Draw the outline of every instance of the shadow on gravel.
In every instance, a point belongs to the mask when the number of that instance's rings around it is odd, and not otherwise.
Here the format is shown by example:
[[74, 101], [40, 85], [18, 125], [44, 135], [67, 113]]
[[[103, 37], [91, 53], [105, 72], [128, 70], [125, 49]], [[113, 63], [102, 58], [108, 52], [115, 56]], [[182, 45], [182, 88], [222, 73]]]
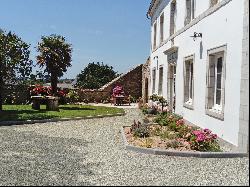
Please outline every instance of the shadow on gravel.
[[88, 181], [79, 181], [80, 176], [83, 178], [95, 175], [93, 171], [92, 172], [93, 167], [99, 167], [102, 163], [83, 164], [87, 156], [86, 147], [89, 146], [90, 142], [73, 138], [68, 138], [52, 137], [35, 134], [34, 132], [18, 132], [12, 129], [0, 129], [0, 185], [10, 186], [23, 185], [27, 186], [56, 185], [60, 186], [65, 185], [75, 186], [78, 185], [84, 186], [89, 185], [96, 185]]

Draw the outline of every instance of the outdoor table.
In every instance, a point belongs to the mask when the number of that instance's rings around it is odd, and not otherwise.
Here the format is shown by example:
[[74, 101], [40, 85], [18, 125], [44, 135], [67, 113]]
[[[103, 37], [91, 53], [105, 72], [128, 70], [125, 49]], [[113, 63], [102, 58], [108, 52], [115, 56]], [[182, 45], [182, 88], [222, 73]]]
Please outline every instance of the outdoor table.
[[32, 109], [36, 110], [40, 110], [40, 106], [42, 102], [42, 101], [46, 101], [46, 110], [51, 111], [58, 111], [59, 109], [58, 100], [59, 102], [59, 97], [48, 96], [44, 97], [46, 96], [31, 96], [32, 104]]
[[46, 98], [43, 96], [31, 96], [32, 104], [32, 109], [36, 110], [40, 110], [40, 108], [41, 102]]

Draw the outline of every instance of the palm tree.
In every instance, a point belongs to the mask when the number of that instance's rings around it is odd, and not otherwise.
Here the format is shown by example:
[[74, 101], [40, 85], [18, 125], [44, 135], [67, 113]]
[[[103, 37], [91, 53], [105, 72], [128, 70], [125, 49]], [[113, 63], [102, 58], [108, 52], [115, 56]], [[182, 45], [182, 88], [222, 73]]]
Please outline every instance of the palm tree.
[[45, 67], [45, 72], [48, 72], [51, 76], [51, 81], [52, 93], [55, 97], [57, 93], [57, 88], [58, 78], [64, 75], [62, 74], [67, 71], [67, 68], [71, 66], [72, 56], [72, 49], [71, 44], [66, 43], [66, 41], [64, 37], [59, 35], [51, 35], [49, 36], [43, 36], [42, 38], [42, 42], [37, 44], [39, 45], [38, 46], [37, 51], [41, 53], [37, 56], [37, 63], [38, 63], [40, 67]]

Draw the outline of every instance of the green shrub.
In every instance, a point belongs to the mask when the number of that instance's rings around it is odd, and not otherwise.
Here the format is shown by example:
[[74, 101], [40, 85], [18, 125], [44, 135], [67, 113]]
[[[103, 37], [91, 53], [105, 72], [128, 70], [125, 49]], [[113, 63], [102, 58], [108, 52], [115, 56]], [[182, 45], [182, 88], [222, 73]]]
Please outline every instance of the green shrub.
[[70, 90], [66, 96], [67, 102], [72, 103], [78, 102], [79, 100], [79, 96], [76, 90]]
[[150, 132], [148, 126], [144, 124], [143, 124], [140, 122], [138, 120], [137, 124], [135, 120], [134, 123], [131, 127], [131, 131], [135, 137], [145, 138], [150, 136]]
[[169, 123], [168, 119], [168, 115], [164, 113], [160, 113], [162, 114], [158, 114], [156, 118], [154, 120], [155, 123], [157, 123], [162, 126], [167, 126]]
[[150, 96], [149, 99], [153, 101], [158, 101], [159, 99], [158, 95], [156, 94], [154, 94]]

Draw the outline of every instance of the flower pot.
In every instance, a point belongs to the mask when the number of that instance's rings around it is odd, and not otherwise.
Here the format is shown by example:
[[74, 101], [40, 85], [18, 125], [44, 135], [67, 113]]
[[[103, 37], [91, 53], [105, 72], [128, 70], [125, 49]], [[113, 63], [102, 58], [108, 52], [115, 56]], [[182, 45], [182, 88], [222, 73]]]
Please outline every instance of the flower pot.
[[46, 99], [47, 101], [46, 106], [46, 110], [51, 111], [59, 111], [59, 101], [58, 103], [59, 99], [58, 97], [47, 97]]

